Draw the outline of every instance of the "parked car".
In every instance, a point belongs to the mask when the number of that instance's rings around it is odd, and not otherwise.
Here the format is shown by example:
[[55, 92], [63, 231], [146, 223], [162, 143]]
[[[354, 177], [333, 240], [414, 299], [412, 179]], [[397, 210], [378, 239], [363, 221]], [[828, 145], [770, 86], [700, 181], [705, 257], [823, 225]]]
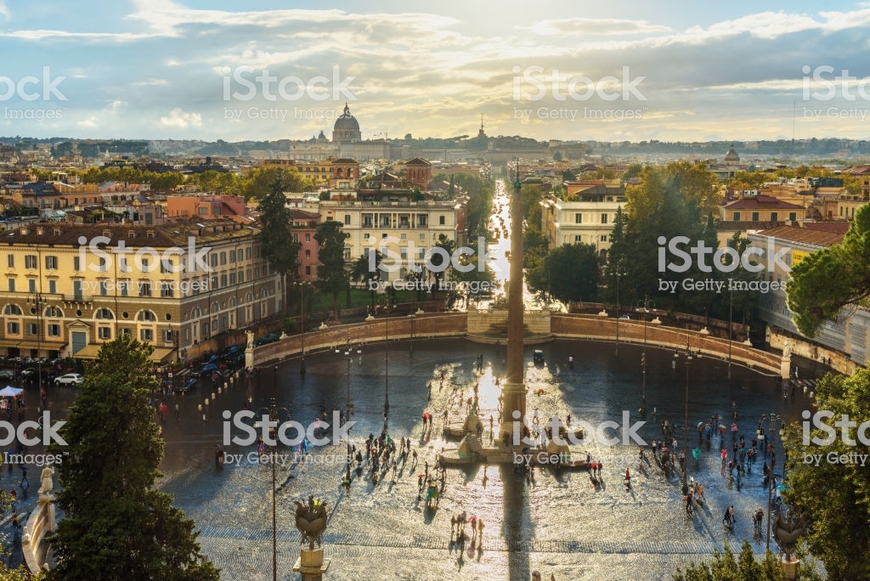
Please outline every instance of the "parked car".
[[14, 378], [14, 370], [10, 369], [4, 369], [0, 370], [0, 380], [9, 381], [13, 380]]
[[21, 376], [24, 377], [31, 377], [37, 375], [37, 368], [26, 368], [21, 372]]
[[544, 359], [544, 355], [543, 351], [538, 349], [534, 351], [533, 356], [533, 361], [535, 365], [543, 365], [545, 360]]
[[54, 382], [56, 386], [65, 385], [78, 385], [84, 382], [82, 375], [77, 373], [68, 373], [56, 378]]

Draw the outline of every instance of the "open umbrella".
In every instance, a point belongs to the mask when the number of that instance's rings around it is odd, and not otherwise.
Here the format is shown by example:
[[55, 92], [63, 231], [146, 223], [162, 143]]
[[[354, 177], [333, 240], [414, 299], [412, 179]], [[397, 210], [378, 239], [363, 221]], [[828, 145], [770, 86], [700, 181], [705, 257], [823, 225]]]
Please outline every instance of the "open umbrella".
[[17, 388], [11, 386], [7, 386], [0, 391], [0, 397], [16, 397], [23, 392], [23, 389]]

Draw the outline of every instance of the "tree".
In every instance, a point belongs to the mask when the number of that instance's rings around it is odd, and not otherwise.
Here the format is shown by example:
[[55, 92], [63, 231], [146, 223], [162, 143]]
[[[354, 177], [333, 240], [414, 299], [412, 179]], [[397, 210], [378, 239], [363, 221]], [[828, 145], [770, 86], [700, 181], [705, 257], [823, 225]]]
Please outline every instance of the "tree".
[[300, 265], [299, 254], [300, 244], [294, 241], [292, 230], [292, 213], [286, 206], [286, 199], [283, 193], [287, 185], [287, 174], [283, 172], [276, 172], [269, 188], [269, 194], [261, 201], [259, 206], [262, 226], [259, 236], [262, 248], [262, 255], [273, 270], [281, 275], [283, 306], [288, 305], [288, 291], [287, 278], [288, 274], [295, 279]]
[[103, 344], [95, 363], [88, 365], [81, 391], [70, 409], [68, 421], [60, 432], [68, 446], [53, 445], [52, 453], [69, 453], [57, 467], [62, 490], [58, 493], [58, 503], [65, 515], [51, 541], [58, 566], [49, 573], [49, 579], [129, 580], [218, 581], [220, 572], [201, 554], [193, 521], [185, 518], [183, 511], [171, 506], [171, 496], [153, 488], [163, 454], [163, 444], [149, 399], [159, 385], [153, 376], [150, 358], [154, 348], [122, 333], [116, 340]]
[[288, 171], [278, 167], [259, 167], [246, 172], [239, 186], [240, 192], [246, 199], [262, 199], [271, 192], [271, 185], [279, 174], [286, 192], [302, 192], [313, 186], [312, 180], [303, 177], [295, 168]]
[[[381, 271], [378, 267], [383, 259], [382, 253], [377, 249], [366, 249], [367, 251], [359, 257], [352, 263], [349, 275], [350, 280], [357, 283], [368, 283], [367, 286], [371, 294], [371, 312], [374, 312], [374, 296], [376, 291], [371, 283], [379, 281]], [[374, 252], [373, 262], [370, 263], [370, 252]]]
[[442, 281], [444, 280], [446, 271], [451, 268], [451, 258], [456, 246], [455, 240], [449, 239], [444, 233], [438, 235], [438, 239], [434, 247], [441, 249], [443, 252], [436, 252], [431, 254], [430, 261], [433, 267], [434, 272], [435, 284], [433, 292], [441, 291]]
[[350, 236], [342, 230], [342, 224], [334, 220], [329, 220], [318, 225], [314, 238], [318, 242], [319, 248], [318, 252], [319, 260], [317, 267], [317, 279], [314, 284], [320, 290], [333, 296], [334, 317], [337, 321], [339, 314], [338, 297], [340, 293], [348, 288], [349, 282], [349, 274], [345, 267], [344, 250], [344, 241]]
[[844, 306], [865, 302], [870, 293], [870, 271], [867, 267], [870, 262], [870, 205], [865, 205], [856, 214], [842, 243], [814, 252], [793, 267], [790, 274], [791, 278], [786, 288], [788, 309], [793, 313], [793, 321], [799, 331], [808, 337], [817, 336], [825, 320], [836, 318]]
[[529, 272], [527, 278], [529, 286], [535, 291], [546, 291], [554, 298], [563, 302], [578, 301], [583, 300], [588, 301], [596, 299], [599, 269], [597, 251], [594, 245], [579, 243], [569, 245], [562, 245], [548, 253], [539, 267]]
[[[870, 470], [858, 463], [832, 463], [828, 460], [834, 455], [868, 454], [870, 447], [856, 437], [857, 427], [870, 419], [870, 371], [863, 368], [850, 377], [826, 375], [815, 386], [818, 409], [833, 413], [832, 418], [827, 421], [829, 433], [814, 426], [805, 440], [801, 428], [797, 424], [788, 430], [785, 441], [789, 448], [788, 475], [790, 488], [783, 493], [787, 504], [803, 516], [808, 528], [806, 541], [811, 553], [821, 560], [830, 580], [835, 581], [858, 581], [870, 579], [870, 553], [860, 548], [870, 546]], [[840, 423], [845, 414], [853, 427], [844, 428], [855, 445], [848, 444], [839, 427], [834, 427], [834, 422]], [[805, 463], [804, 458], [811, 456], [819, 458], [819, 462]]]
[[[739, 554], [735, 556], [730, 546], [726, 544], [724, 553], [715, 552], [712, 563], [703, 562], [691, 565], [683, 572], [680, 567], [672, 577], [674, 581], [786, 581], [777, 557], [771, 551], [766, 552], [763, 559], [756, 560], [752, 547], [748, 540], [744, 539]], [[809, 568], [801, 567], [801, 579], [805, 581], [818, 581], [819, 575]]]

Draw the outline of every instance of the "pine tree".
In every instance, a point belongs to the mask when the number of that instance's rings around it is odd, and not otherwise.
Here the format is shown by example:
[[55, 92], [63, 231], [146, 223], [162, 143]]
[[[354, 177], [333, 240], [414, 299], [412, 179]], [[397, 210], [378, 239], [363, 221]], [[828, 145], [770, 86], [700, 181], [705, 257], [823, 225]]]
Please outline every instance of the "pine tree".
[[113, 580], [218, 581], [220, 572], [200, 552], [193, 521], [185, 518], [183, 511], [171, 506], [171, 496], [153, 488], [163, 454], [163, 446], [153, 408], [148, 406], [150, 394], [157, 389], [157, 380], [153, 378], [150, 357], [154, 348], [122, 333], [119, 338], [103, 345], [96, 362], [88, 366], [80, 393], [70, 410], [69, 419], [60, 431], [68, 446], [57, 447], [54, 452], [67, 452], [58, 468], [61, 489], [57, 502], [65, 514], [51, 540], [57, 564], [48, 577], [59, 580], [86, 579], [90, 581]]
[[259, 236], [262, 246], [262, 255], [273, 270], [281, 275], [283, 304], [286, 309], [287, 302], [287, 278], [288, 274], [293, 278], [297, 277], [300, 262], [299, 255], [300, 244], [294, 241], [292, 231], [292, 214], [286, 206], [286, 199], [283, 192], [287, 190], [289, 177], [284, 171], [276, 174], [269, 186], [269, 193], [261, 201], [259, 207], [261, 218], [262, 226]]

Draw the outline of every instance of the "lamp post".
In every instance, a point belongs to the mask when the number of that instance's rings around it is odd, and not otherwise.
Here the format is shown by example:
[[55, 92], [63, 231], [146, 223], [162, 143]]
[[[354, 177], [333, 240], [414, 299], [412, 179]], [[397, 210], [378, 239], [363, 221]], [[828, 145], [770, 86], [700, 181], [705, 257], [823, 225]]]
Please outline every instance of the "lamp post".
[[[773, 454], [773, 446], [775, 442], [772, 435], [777, 432], [775, 427], [778, 422], [782, 428], [783, 420], [782, 416], [772, 413], [761, 416], [758, 423], [758, 429], [759, 433], [763, 433], [763, 423], [767, 420], [769, 431], [765, 439], [771, 443], [771, 450]], [[766, 550], [769, 550], [770, 543], [772, 492], [775, 485], [775, 480], [773, 476], [774, 464], [773, 456], [772, 454], [768, 475], [768, 508], [767, 517]]]
[[619, 294], [619, 284], [620, 278], [619, 263], [617, 262], [616, 280], [617, 284], [616, 289], [616, 334], [615, 351], [615, 355], [618, 356], [619, 336], [620, 305]]
[[[682, 485], [684, 494], [688, 493], [687, 473], [688, 469], [688, 451], [687, 447], [689, 426], [688, 421], [689, 378], [690, 372], [690, 366], [694, 355], [690, 348], [690, 341], [688, 333], [687, 335], [687, 341], [685, 349], [682, 353], [678, 350], [674, 354], [675, 359], [679, 358], [681, 354], [685, 357], [685, 367], [686, 371], [685, 384], [684, 413], [684, 432], [683, 453], [684, 459], [682, 469]], [[698, 357], [700, 357], [700, 352], [697, 353]]]
[[411, 337], [409, 345], [409, 353], [413, 356], [413, 347], [415, 327], [415, 321], [416, 317], [415, 314], [408, 315], [411, 322], [410, 324], [411, 332]]
[[301, 351], [300, 374], [303, 378], [306, 372], [305, 359], [305, 326], [304, 303], [304, 289], [305, 281], [301, 281], [299, 284], [300, 288], [300, 318], [301, 340]]
[[729, 308], [728, 331], [728, 369], [727, 367], [728, 379], [732, 378], [731, 377], [731, 371], [732, 349], [732, 332], [733, 310], [733, 291], [729, 293]]
[[36, 292], [30, 302], [33, 306], [37, 320], [37, 331], [36, 335], [37, 341], [37, 353], [36, 357], [37, 361], [38, 387], [39, 393], [42, 394], [42, 363], [40, 359], [42, 328], [42, 311], [45, 300], [42, 293]]
[[642, 373], [642, 398], [641, 407], [639, 411], [641, 416], [646, 417], [647, 411], [645, 393], [646, 367], [647, 367], [646, 358], [647, 328], [647, 318], [645, 313], [644, 315], [644, 337], [643, 350], [641, 359]]
[[389, 313], [385, 318], [385, 345], [384, 349], [385, 367], [385, 397], [383, 414], [384, 418], [384, 430], [387, 430], [387, 421], [389, 409], [389, 360], [388, 356], [389, 350], [389, 331], [388, 327], [389, 323]]
[[349, 422], [347, 441], [346, 483], [348, 487], [350, 486], [351, 476], [351, 467], [352, 459], [351, 455], [350, 424], [351, 405], [350, 394], [350, 380], [352, 353], [348, 344], [345, 354], [347, 362], [347, 377], [346, 384], [347, 390], [346, 394], [347, 398], [346, 407], [346, 417], [345, 421]]
[[[273, 581], [277, 581], [277, 522], [276, 507], [277, 503], [276, 492], [276, 470], [275, 465], [276, 457], [274, 452], [270, 452], [271, 474], [272, 500], [272, 565]], [[271, 422], [275, 422], [274, 425], [276, 432], [280, 427], [280, 413], [283, 409], [286, 418], [289, 417], [289, 410], [285, 407], [278, 407], [275, 398], [270, 398], [270, 404], [268, 408], [264, 407], [258, 409], [258, 413], [263, 411], [268, 412], [268, 416]]]

